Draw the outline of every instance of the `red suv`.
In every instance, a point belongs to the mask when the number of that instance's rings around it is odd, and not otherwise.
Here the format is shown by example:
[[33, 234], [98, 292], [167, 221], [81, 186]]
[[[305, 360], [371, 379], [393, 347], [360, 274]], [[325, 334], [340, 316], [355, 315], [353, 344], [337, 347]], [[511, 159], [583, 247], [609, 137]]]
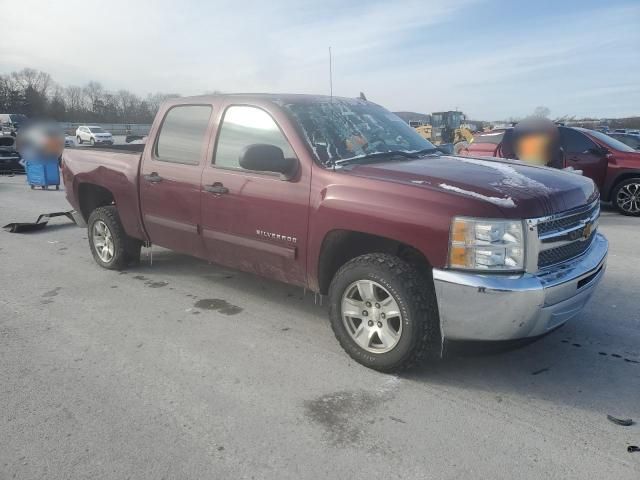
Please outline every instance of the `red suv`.
[[[640, 216], [640, 152], [617, 140], [601, 132], [580, 128], [559, 126], [563, 163], [562, 167], [571, 167], [582, 171], [584, 175], [592, 179], [599, 189], [602, 201], [611, 201], [623, 215]], [[509, 128], [476, 134], [473, 142], [460, 151], [460, 155], [471, 156], [487, 156], [516, 159], [513, 144], [513, 129]]]

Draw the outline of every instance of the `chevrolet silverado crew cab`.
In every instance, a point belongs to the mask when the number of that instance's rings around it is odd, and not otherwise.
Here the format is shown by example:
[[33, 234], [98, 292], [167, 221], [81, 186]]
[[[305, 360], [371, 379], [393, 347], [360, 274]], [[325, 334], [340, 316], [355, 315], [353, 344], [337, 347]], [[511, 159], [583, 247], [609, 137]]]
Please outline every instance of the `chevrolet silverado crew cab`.
[[424, 358], [441, 356], [448, 340], [494, 341], [537, 337], [559, 326], [581, 311], [604, 274], [608, 242], [598, 231], [599, 193], [592, 180], [579, 175], [507, 160], [444, 156], [398, 117], [378, 105], [364, 100], [321, 96], [260, 94], [207, 96], [167, 100], [159, 110], [145, 145], [130, 146], [139, 152], [105, 149], [65, 150], [62, 169], [68, 200], [87, 220], [89, 245], [96, 262], [106, 269], [121, 269], [138, 260], [142, 244], [154, 244], [230, 267], [306, 288], [328, 296], [330, 321], [335, 335], [348, 354], [360, 363], [383, 372], [402, 369]]

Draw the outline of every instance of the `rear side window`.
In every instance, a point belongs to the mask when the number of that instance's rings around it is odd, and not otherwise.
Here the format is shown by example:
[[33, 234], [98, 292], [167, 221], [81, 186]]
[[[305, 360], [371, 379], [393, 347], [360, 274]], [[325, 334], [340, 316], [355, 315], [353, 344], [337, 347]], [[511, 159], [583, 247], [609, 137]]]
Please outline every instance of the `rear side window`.
[[585, 135], [575, 130], [568, 128], [560, 128], [560, 139], [562, 147], [566, 153], [584, 153], [597, 146]]
[[294, 158], [295, 154], [287, 140], [272, 117], [262, 109], [248, 106], [231, 106], [226, 110], [220, 131], [214, 161], [215, 166], [238, 169], [242, 169], [239, 163], [239, 157], [242, 150], [247, 146], [254, 144], [268, 144], [276, 146], [283, 150], [285, 158]]
[[631, 135], [617, 134], [609, 135], [619, 141], [634, 149], [640, 149], [640, 136], [636, 137]]
[[195, 165], [200, 163], [202, 148], [206, 140], [206, 133], [212, 110], [211, 106], [195, 105], [175, 106], [169, 110], [164, 119], [156, 142], [155, 155], [158, 160], [175, 163]]

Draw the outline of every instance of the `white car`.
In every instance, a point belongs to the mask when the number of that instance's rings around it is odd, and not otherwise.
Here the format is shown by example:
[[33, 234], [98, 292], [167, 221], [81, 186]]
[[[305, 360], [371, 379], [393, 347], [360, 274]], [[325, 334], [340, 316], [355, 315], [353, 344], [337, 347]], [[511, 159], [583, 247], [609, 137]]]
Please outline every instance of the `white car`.
[[111, 133], [107, 132], [98, 126], [79, 126], [76, 131], [76, 139], [78, 144], [81, 144], [86, 141], [92, 145], [103, 144], [114, 145], [113, 137]]

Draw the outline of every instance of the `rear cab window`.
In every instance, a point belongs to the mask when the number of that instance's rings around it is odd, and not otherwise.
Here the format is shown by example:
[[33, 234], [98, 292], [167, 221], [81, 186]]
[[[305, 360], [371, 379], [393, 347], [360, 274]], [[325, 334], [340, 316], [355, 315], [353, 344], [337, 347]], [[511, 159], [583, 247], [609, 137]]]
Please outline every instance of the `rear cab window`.
[[171, 108], [166, 114], [159, 131], [153, 153], [156, 160], [187, 165], [199, 165], [207, 142], [207, 131], [213, 107], [209, 105], [178, 105]]
[[267, 144], [277, 146], [283, 151], [285, 158], [296, 158], [294, 151], [277, 124], [270, 114], [258, 107], [239, 105], [227, 107], [224, 114], [221, 126], [220, 126], [216, 148], [212, 162], [214, 166], [222, 168], [244, 170], [239, 163], [240, 154], [245, 147], [254, 144]]

